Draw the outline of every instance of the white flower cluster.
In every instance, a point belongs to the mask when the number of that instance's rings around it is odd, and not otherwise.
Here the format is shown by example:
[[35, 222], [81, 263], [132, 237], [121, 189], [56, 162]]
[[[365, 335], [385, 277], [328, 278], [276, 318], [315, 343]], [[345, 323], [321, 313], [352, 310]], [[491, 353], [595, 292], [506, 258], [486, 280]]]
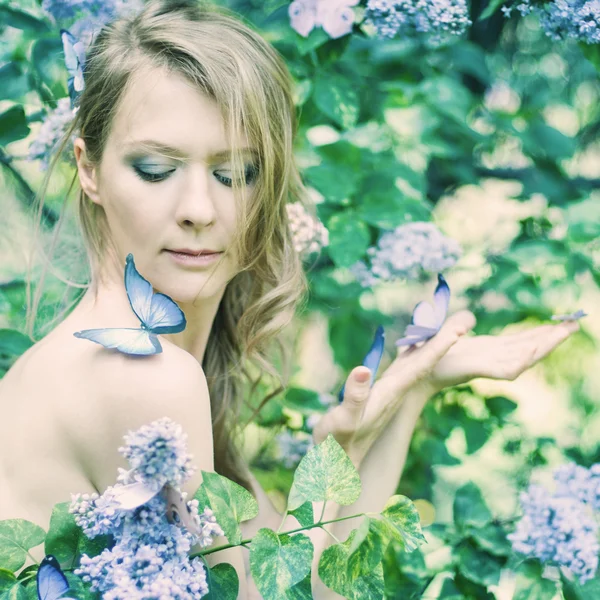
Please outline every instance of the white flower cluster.
[[411, 222], [399, 226], [394, 230], [385, 232], [379, 239], [377, 246], [369, 248], [367, 252], [370, 260], [370, 266], [363, 261], [356, 262], [350, 269], [363, 287], [370, 287], [384, 281], [391, 281], [397, 279], [418, 279], [422, 273], [439, 273], [453, 266], [462, 253], [460, 245], [453, 239], [444, 236], [434, 224], [429, 222]]
[[[30, 144], [27, 159], [31, 161], [40, 159], [41, 163], [40, 165], [42, 170], [47, 170], [51, 157], [59, 142], [63, 137], [67, 130], [75, 115], [75, 111], [71, 107], [70, 98], [60, 98], [57, 102], [57, 108], [50, 112], [46, 117], [35, 140]], [[74, 133], [71, 138], [72, 143], [77, 136]]]
[[295, 250], [304, 258], [328, 245], [329, 241], [329, 235], [328, 231], [320, 221], [314, 219], [299, 202], [294, 202], [287, 205], [287, 209], [289, 224], [293, 238]]
[[290, 5], [288, 11], [291, 26], [300, 36], [307, 37], [314, 28], [320, 26], [333, 39], [341, 37], [351, 32], [354, 24], [354, 13], [351, 7], [358, 4], [360, 0], [295, 0]]
[[295, 468], [306, 453], [314, 444], [312, 437], [300, 432], [293, 432], [287, 429], [276, 437], [278, 458], [285, 467], [289, 469]]

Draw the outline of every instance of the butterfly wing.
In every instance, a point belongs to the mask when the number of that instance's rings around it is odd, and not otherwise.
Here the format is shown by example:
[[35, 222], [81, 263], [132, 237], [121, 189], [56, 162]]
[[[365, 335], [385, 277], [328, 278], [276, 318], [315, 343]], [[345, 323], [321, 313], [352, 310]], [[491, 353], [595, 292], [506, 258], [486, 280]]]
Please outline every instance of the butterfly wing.
[[433, 329], [437, 328], [437, 319], [434, 307], [428, 301], [421, 301], [414, 307], [412, 318], [412, 324], [418, 326]]
[[185, 316], [177, 304], [167, 295], [153, 292], [152, 285], [137, 271], [131, 252], [126, 258], [125, 277], [125, 286], [130, 303], [133, 310], [142, 323], [144, 327], [156, 334], [165, 333], [176, 333], [184, 330], [186, 326]]
[[119, 508], [126, 510], [132, 510], [148, 502], [161, 491], [159, 490], [154, 490], [142, 482], [137, 482], [114, 488], [111, 492], [111, 498], [115, 500], [118, 504]]
[[95, 342], [109, 349], [115, 349], [123, 353], [134, 355], [150, 355], [162, 352], [162, 347], [156, 335], [148, 331], [142, 329], [122, 328], [103, 328], [99, 329], [91, 329], [75, 332], [73, 335], [78, 338], [85, 339]]
[[574, 321], [586, 316], [589, 316], [582, 310], [580, 309], [574, 313], [561, 315], [553, 315], [550, 320], [570, 321]]
[[[371, 385], [373, 385], [374, 381], [384, 350], [385, 334], [383, 326], [379, 325], [377, 329], [371, 346], [364, 358], [362, 364], [371, 370]], [[345, 389], [345, 382], [338, 395], [338, 401], [342, 403]]]
[[450, 290], [446, 281], [442, 275], [438, 273], [438, 284], [434, 293], [435, 316], [437, 328], [439, 330], [444, 322], [445, 321], [448, 309], [450, 297]]
[[70, 600], [74, 600], [69, 598], [62, 598], [62, 596], [69, 588], [68, 582], [56, 558], [51, 555], [47, 555], [42, 561], [37, 573], [37, 594], [38, 600]]
[[169, 522], [186, 528], [189, 533], [199, 536], [203, 533], [200, 528], [193, 518], [189, 507], [182, 494], [170, 485], [164, 485], [163, 491], [167, 504], [166, 515]]

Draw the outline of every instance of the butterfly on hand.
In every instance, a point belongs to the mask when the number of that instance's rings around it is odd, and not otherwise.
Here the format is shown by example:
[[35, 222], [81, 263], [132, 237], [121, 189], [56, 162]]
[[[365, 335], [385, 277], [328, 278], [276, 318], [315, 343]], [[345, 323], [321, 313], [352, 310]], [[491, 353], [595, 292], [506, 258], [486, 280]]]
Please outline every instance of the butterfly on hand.
[[38, 600], [76, 600], [62, 595], [69, 590], [69, 584], [61, 568], [57, 559], [51, 555], [47, 555], [42, 561], [37, 572], [36, 581], [37, 579], [37, 596]]
[[569, 314], [557, 315], [552, 316], [550, 320], [569, 321], [574, 321], [586, 316], [589, 316], [584, 311], [580, 309], [574, 313]]
[[85, 48], [83, 43], [76, 38], [67, 29], [61, 29], [60, 32], [65, 58], [65, 63], [69, 76], [67, 83], [72, 108], [77, 97], [84, 90], [84, 77], [83, 73], [85, 64]]
[[[363, 360], [362, 365], [368, 367], [371, 371], [371, 387], [374, 383], [375, 377], [383, 354], [384, 348], [385, 335], [383, 327], [380, 325], [377, 329], [371, 346]], [[339, 402], [343, 401], [345, 389], [345, 382], [339, 393], [338, 398]]]
[[136, 482], [113, 488], [111, 492], [111, 500], [116, 501], [116, 507], [125, 510], [132, 510], [145, 504], [160, 493], [166, 502], [166, 517], [169, 523], [185, 528], [190, 533], [194, 535], [201, 536], [203, 532], [194, 519], [190, 508], [180, 492], [169, 484], [165, 484], [161, 489], [156, 490], [142, 482]]
[[125, 354], [138, 355], [150, 355], [162, 352], [162, 347], [156, 334], [175, 333], [183, 331], [186, 326], [185, 316], [177, 304], [167, 295], [153, 292], [152, 285], [136, 271], [132, 253], [126, 257], [124, 280], [126, 292], [132, 309], [141, 322], [141, 328], [113, 328], [91, 329], [75, 332], [74, 337], [91, 340], [109, 349], [115, 349]]
[[450, 290], [446, 281], [442, 275], [438, 273], [438, 284], [434, 293], [434, 304], [424, 301], [417, 304], [413, 312], [412, 319], [412, 323], [406, 327], [404, 337], [395, 342], [395, 346], [409, 346], [429, 339], [438, 333], [442, 326], [446, 318], [450, 296]]

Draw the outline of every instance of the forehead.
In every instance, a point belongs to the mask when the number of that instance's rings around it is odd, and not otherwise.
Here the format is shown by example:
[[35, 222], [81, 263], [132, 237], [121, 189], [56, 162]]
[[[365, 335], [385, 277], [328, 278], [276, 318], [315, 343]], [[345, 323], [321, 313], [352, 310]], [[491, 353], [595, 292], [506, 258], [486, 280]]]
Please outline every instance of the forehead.
[[[118, 147], [129, 149], [135, 146], [136, 142], [144, 140], [153, 140], [178, 149], [184, 154], [201, 158], [214, 155], [230, 147], [227, 137], [224, 122], [218, 105], [214, 100], [204, 95], [181, 76], [158, 69], [147, 69], [135, 75], [123, 98], [115, 116], [110, 137]], [[237, 136], [236, 143], [241, 148], [249, 146], [247, 136]]]

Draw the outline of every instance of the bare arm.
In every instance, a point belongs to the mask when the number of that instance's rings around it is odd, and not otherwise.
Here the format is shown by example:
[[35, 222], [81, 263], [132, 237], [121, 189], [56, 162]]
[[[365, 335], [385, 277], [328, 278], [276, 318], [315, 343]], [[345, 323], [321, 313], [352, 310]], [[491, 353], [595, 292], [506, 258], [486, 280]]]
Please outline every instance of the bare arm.
[[[82, 468], [99, 493], [117, 482], [118, 467], [128, 468], [126, 461], [118, 452], [125, 434], [157, 419], [168, 417], [182, 426], [187, 436], [187, 446], [197, 470], [181, 489], [191, 498], [201, 483], [201, 471], [214, 471], [212, 428], [209, 395], [205, 375], [199, 363], [190, 355], [182, 350], [166, 344], [162, 354], [139, 358], [113, 354], [98, 356], [89, 384], [93, 391], [85, 401], [92, 404], [89, 421], [72, 434], [77, 446], [75, 451], [81, 462]], [[240, 582], [239, 600], [247, 600], [246, 575], [240, 547], [206, 556], [210, 565], [228, 561], [236, 568]], [[225, 538], [217, 538], [215, 545], [227, 544]]]

